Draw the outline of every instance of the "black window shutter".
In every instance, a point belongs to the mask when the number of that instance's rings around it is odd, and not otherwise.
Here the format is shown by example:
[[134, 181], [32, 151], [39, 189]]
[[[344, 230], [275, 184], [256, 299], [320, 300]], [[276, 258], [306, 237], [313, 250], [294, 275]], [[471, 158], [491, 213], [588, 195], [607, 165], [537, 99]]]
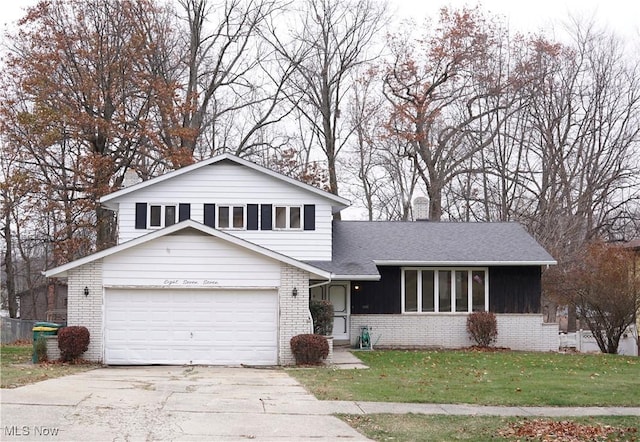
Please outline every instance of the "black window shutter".
[[315, 205], [304, 205], [304, 230], [315, 230]]
[[178, 222], [190, 219], [190, 204], [186, 203], [180, 203], [179, 205], [179, 209]]
[[247, 204], [247, 230], [258, 230], [258, 204]]
[[272, 204], [261, 204], [261, 230], [272, 230]]
[[210, 227], [215, 228], [215, 204], [204, 204], [204, 224]]
[[136, 203], [135, 208], [135, 229], [146, 229], [147, 213], [147, 203]]

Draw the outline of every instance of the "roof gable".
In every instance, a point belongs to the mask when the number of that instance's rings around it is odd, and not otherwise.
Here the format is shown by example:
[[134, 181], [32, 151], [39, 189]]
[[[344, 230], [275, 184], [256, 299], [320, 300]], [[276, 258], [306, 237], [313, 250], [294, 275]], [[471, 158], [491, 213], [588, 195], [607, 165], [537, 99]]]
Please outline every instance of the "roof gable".
[[320, 189], [251, 162], [227, 153], [225, 153], [176, 170], [122, 189], [104, 196], [100, 199], [100, 203], [113, 207], [113, 203], [121, 197], [160, 183], [170, 180], [199, 169], [225, 161], [229, 161], [248, 168], [314, 194], [331, 201], [333, 206], [340, 209], [349, 206], [350, 202], [346, 199]]
[[273, 251], [237, 237], [209, 227], [191, 220], [187, 220], [142, 236], [110, 248], [46, 271], [44, 273], [45, 277], [57, 277], [66, 276], [68, 271], [83, 265], [118, 253], [168, 235], [178, 235], [190, 229], [195, 230], [203, 234], [212, 236], [275, 260], [285, 263], [302, 270], [307, 271], [316, 277], [329, 279], [331, 276], [330, 272], [325, 271], [310, 264], [302, 262], [282, 254]]

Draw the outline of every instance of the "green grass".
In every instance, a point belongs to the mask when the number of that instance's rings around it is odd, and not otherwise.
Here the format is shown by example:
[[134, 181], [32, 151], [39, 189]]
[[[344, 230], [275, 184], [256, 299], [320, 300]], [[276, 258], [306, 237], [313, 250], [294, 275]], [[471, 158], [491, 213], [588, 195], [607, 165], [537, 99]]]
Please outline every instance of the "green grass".
[[442, 351], [375, 351], [355, 353], [370, 368], [366, 370], [340, 370], [327, 368], [307, 369], [293, 369], [288, 372], [301, 382], [321, 400], [345, 400], [430, 403], [461, 403], [514, 406], [640, 406], [640, 358], [611, 355], [596, 355], [508, 352]]
[[[468, 416], [442, 416], [407, 414], [403, 415], [375, 414], [373, 415], [339, 415], [340, 418], [366, 436], [378, 441], [428, 441], [432, 442], [445, 441], [512, 441], [519, 440], [536, 441], [563, 440], [580, 441], [584, 440], [595, 441], [637, 441], [639, 435], [637, 429], [639, 422], [637, 417], [610, 416], [579, 418], [534, 418], [524, 419], [520, 417]], [[570, 439], [560, 437], [556, 434], [542, 431], [537, 438], [511, 435], [507, 431], [514, 426], [518, 427], [525, 423], [534, 424], [538, 422], [543, 424], [550, 421], [559, 422], [562, 427], [569, 428]], [[600, 426], [611, 426], [612, 434], [598, 438], [591, 431]], [[576, 435], [576, 429], [582, 433]]]
[[93, 369], [97, 365], [87, 364], [82, 364], [74, 365], [70, 364], [54, 363], [33, 364], [31, 361], [33, 348], [31, 344], [26, 345], [4, 345], [0, 347], [0, 388], [13, 388], [32, 383], [48, 379], [55, 378]]

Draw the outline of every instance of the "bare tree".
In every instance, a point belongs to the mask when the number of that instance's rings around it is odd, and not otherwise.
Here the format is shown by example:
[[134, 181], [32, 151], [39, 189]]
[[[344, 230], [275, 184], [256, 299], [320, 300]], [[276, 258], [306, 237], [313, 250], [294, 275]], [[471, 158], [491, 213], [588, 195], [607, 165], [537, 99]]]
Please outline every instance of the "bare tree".
[[226, 0], [220, 4], [211, 3], [206, 0], [178, 0], [185, 15], [184, 20], [188, 27], [186, 47], [186, 56], [183, 63], [185, 74], [185, 103], [182, 116], [182, 126], [185, 131], [180, 143], [182, 148], [200, 157], [207, 157], [222, 151], [230, 151], [238, 155], [245, 155], [272, 145], [264, 137], [266, 127], [278, 122], [290, 112], [290, 107], [281, 105], [286, 99], [282, 89], [293, 70], [292, 63], [281, 58], [266, 42], [265, 28], [282, 9], [277, 1]]
[[353, 132], [353, 127], [340, 119], [351, 85], [350, 73], [370, 59], [368, 55], [369, 46], [384, 23], [386, 10], [383, 4], [370, 0], [340, 1], [318, 0], [306, 0], [301, 15], [301, 22], [292, 32], [292, 41], [288, 44], [286, 38], [279, 37], [274, 29], [274, 45], [284, 58], [295, 64], [296, 70], [291, 80], [292, 89], [289, 98], [296, 107], [308, 125], [310, 131], [315, 134], [315, 140], [326, 158], [329, 175], [329, 186], [332, 193], [338, 194], [337, 159], [346, 141]]

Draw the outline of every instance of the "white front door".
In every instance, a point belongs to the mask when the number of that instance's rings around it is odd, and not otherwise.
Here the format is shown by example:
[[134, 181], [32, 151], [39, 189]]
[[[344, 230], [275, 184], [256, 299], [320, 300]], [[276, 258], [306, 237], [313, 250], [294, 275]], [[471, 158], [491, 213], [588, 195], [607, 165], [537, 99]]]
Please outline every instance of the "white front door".
[[349, 340], [349, 312], [350, 308], [349, 301], [349, 283], [344, 283], [330, 284], [328, 287], [328, 293], [327, 297], [334, 307], [334, 316], [333, 337], [337, 340]]

